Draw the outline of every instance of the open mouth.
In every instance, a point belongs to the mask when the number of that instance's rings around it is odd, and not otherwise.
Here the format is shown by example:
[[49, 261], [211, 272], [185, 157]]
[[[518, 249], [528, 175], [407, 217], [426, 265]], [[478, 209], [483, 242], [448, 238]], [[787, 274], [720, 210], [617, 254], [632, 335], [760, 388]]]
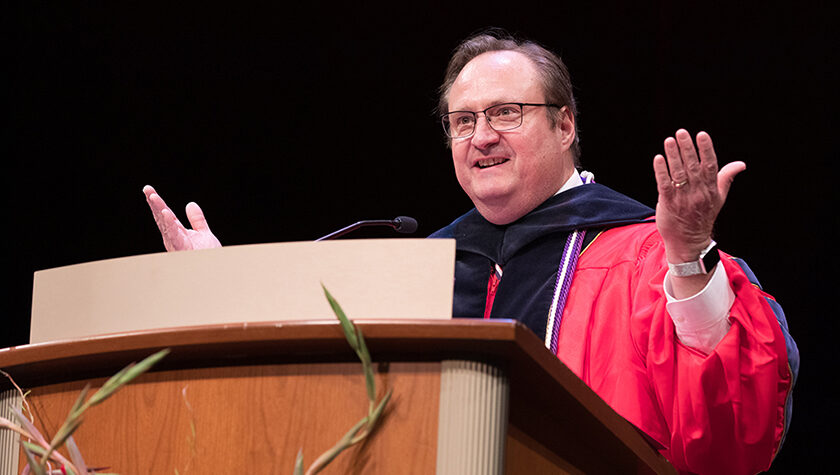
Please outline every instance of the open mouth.
[[475, 166], [482, 169], [489, 168], [509, 161], [509, 159], [504, 158], [500, 158], [489, 158], [480, 160], [476, 162]]

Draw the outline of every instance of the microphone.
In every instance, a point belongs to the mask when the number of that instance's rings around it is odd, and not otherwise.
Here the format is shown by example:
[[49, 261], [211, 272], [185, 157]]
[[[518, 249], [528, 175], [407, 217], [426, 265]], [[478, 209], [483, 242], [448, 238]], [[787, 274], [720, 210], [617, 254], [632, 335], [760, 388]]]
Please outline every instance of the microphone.
[[392, 220], [367, 220], [359, 221], [351, 225], [321, 237], [314, 241], [318, 241], [334, 239], [362, 227], [373, 226], [391, 226], [396, 232], [408, 234], [413, 233], [417, 230], [418, 225], [417, 221], [413, 218], [405, 216], [399, 216]]

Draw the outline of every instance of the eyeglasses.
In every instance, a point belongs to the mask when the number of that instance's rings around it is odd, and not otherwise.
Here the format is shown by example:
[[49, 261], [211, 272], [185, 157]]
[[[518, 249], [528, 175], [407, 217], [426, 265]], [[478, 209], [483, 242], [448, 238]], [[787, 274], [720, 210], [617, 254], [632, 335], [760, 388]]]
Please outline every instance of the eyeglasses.
[[441, 115], [442, 125], [447, 136], [454, 139], [468, 138], [475, 133], [478, 113], [483, 113], [490, 127], [498, 132], [508, 131], [520, 127], [523, 122], [523, 106], [562, 107], [556, 104], [540, 103], [503, 103], [489, 107], [482, 111], [477, 112], [467, 111], [456, 111]]

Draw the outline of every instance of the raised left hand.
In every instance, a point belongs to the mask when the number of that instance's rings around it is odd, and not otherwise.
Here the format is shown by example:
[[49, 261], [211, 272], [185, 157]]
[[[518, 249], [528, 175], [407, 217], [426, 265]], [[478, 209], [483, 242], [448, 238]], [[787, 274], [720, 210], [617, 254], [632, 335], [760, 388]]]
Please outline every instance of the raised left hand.
[[746, 168], [745, 163], [740, 161], [731, 162], [718, 171], [718, 164], [711, 138], [706, 132], [699, 132], [696, 138], [697, 150], [687, 130], [681, 129], [676, 132], [675, 137], [669, 137], [664, 142], [665, 157], [658, 153], [654, 158], [653, 165], [659, 194], [656, 209], [656, 221], [658, 230], [665, 244], [666, 260], [675, 264], [697, 260], [701, 251], [710, 243], [714, 222], [722, 207], [735, 176]]
[[146, 185], [143, 190], [167, 251], [173, 251], [203, 249], [221, 247], [220, 242], [212, 232], [200, 207], [194, 202], [188, 203], [186, 207], [186, 214], [192, 230], [184, 226], [152, 186]]

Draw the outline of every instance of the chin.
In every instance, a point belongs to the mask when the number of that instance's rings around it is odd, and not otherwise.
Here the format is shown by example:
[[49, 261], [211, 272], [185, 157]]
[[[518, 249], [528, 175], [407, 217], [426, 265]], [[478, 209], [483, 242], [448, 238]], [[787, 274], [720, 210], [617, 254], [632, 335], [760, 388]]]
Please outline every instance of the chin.
[[474, 205], [480, 210], [492, 210], [490, 209], [500, 210], [505, 209], [510, 203], [510, 199], [506, 194], [498, 193], [482, 193], [480, 194], [475, 194], [469, 195]]
[[480, 202], [485, 203], [489, 206], [501, 206], [509, 203], [514, 193], [510, 186], [497, 182], [484, 183], [478, 184], [484, 186], [475, 186], [471, 187], [471, 191], [467, 193], [474, 203]]
[[500, 226], [510, 224], [528, 213], [511, 213], [509, 209], [503, 209], [483, 208], [476, 207], [479, 212], [485, 219], [493, 224]]
[[514, 206], [507, 200], [497, 200], [493, 201], [485, 200], [480, 201], [473, 199], [473, 203], [476, 207], [477, 211], [486, 219], [492, 223], [498, 225], [505, 225], [517, 220], [527, 213], [520, 210], [518, 206]]

